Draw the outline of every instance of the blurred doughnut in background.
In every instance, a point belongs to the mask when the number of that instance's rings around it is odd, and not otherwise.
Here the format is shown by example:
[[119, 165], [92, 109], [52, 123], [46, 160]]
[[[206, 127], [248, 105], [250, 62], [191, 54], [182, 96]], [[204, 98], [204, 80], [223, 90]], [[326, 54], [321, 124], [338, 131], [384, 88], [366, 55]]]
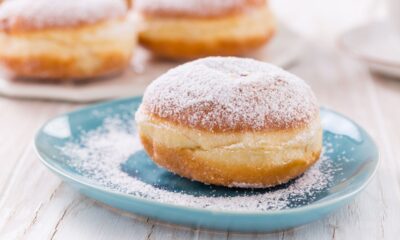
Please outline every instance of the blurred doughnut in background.
[[0, 62], [13, 76], [25, 78], [44, 79], [85, 79], [103, 76], [122, 71], [129, 64], [136, 42], [136, 30], [129, 13], [127, 3], [123, 0], [87, 0], [83, 1], [77, 0], [62, 1], [42, 0], [15, 0], [3, 2], [0, 8]]
[[136, 0], [135, 7], [143, 18], [144, 28], [139, 35], [139, 40], [142, 45], [149, 49], [155, 54], [159, 56], [174, 59], [189, 59], [213, 55], [240, 55], [244, 54], [248, 51], [262, 46], [270, 40], [274, 34], [275, 30], [275, 21], [268, 7], [267, 1], [263, 0], [241, 0], [237, 1], [223, 0], [218, 1], [210, 0], [189, 0], [185, 1], [173, 0]]

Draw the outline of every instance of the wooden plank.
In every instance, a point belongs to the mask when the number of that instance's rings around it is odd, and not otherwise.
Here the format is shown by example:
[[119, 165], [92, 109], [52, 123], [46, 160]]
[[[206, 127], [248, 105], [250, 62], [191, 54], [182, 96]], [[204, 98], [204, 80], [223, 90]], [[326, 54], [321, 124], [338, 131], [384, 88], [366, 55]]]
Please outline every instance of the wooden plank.
[[105, 207], [95, 203], [94, 201], [81, 196], [77, 198], [76, 204], [68, 210], [58, 225], [57, 232], [53, 235], [53, 239], [90, 239], [96, 236], [96, 239], [146, 239], [151, 233], [152, 228], [147, 222], [133, 216], [121, 215], [119, 212], [113, 211]]
[[0, 120], [3, 127], [0, 131], [8, 137], [7, 143], [16, 147], [10, 146], [0, 151], [2, 167], [2, 173], [7, 175], [7, 180], [1, 182], [2, 189], [0, 200], [0, 239], [6, 239], [21, 238], [30, 227], [32, 223], [37, 222], [37, 217], [43, 206], [48, 199], [53, 197], [53, 192], [59, 184], [60, 180], [54, 177], [48, 170], [43, 167], [35, 156], [31, 145], [34, 134], [41, 124], [53, 115], [68, 108], [65, 104], [46, 103], [38, 101], [31, 102], [18, 100], [9, 100], [1, 99], [8, 113], [5, 117]]
[[11, 173], [15, 173], [14, 169], [17, 168], [18, 158], [19, 160], [26, 146], [31, 143], [35, 131], [40, 125], [43, 122], [49, 117], [54, 110], [60, 107], [60, 106], [52, 104], [46, 104], [42, 108], [43, 102], [34, 102], [11, 99], [0, 99], [0, 123], [2, 127], [0, 129], [0, 163], [2, 167], [0, 169], [0, 192], [5, 192], [6, 191], [5, 187], [13, 177]]

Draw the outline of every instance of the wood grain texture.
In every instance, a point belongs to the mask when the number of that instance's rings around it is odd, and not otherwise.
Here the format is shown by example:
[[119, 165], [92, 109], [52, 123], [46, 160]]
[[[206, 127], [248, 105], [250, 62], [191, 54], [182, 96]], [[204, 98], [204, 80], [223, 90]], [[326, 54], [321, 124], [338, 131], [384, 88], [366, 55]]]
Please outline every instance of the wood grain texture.
[[[35, 156], [31, 144], [35, 131], [49, 118], [78, 107], [74, 104], [37, 101], [28, 101], [0, 98], [0, 185], [0, 239], [160, 239], [164, 240], [173, 239], [236, 239], [284, 239], [288, 240], [319, 239], [397, 239], [400, 234], [400, 149], [400, 129], [397, 125], [400, 121], [400, 81], [373, 74], [362, 64], [354, 60], [334, 47], [324, 45], [331, 40], [325, 38], [324, 34], [333, 23], [323, 22], [312, 30], [300, 29], [304, 33], [311, 32], [313, 37], [318, 37], [318, 28], [324, 29], [319, 32], [322, 41], [310, 44], [297, 64], [289, 70], [306, 80], [313, 88], [322, 105], [336, 110], [352, 118], [366, 129], [374, 138], [380, 149], [381, 164], [376, 176], [366, 189], [351, 203], [325, 219], [299, 228], [270, 234], [243, 234], [228, 232], [215, 232], [202, 229], [193, 229], [156, 222], [149, 219], [111, 209], [83, 196], [63, 183], [43, 166]], [[366, 12], [358, 19], [376, 16], [377, 13], [365, 6]], [[283, 15], [294, 12], [287, 0], [282, 0], [281, 5], [286, 2]], [[354, 5], [365, 3], [374, 7], [374, 0], [356, 0]], [[297, 24], [297, 28], [307, 28], [307, 20]], [[336, 5], [338, 9], [344, 1], [338, 1]], [[314, 0], [301, 0], [306, 3], [310, 3]]]

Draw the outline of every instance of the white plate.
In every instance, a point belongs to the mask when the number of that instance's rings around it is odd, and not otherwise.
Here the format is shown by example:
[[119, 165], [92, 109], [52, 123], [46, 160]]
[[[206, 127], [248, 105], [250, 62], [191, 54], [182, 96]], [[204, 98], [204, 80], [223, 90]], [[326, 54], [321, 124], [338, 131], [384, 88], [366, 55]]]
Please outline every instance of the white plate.
[[394, 77], [400, 78], [400, 34], [396, 33], [390, 24], [386, 22], [375, 22], [354, 29], [342, 35], [339, 39], [339, 45], [344, 49], [360, 59], [367, 63], [371, 70], [377, 72]]
[[[124, 73], [114, 77], [98, 81], [94, 81], [84, 84], [66, 84], [34, 83], [15, 81], [11, 81], [5, 77], [0, 77], [0, 94], [4, 96], [34, 99], [46, 99], [76, 102], [90, 102], [127, 96], [134, 96], [141, 95], [148, 84], [167, 70], [180, 64], [177, 62], [170, 62], [153, 59], [148, 52], [143, 49], [139, 48], [136, 53], [131, 66]], [[304, 42], [295, 34], [282, 25], [273, 40], [263, 48], [248, 56], [283, 67], [287, 67], [295, 61], [300, 54], [304, 46]]]

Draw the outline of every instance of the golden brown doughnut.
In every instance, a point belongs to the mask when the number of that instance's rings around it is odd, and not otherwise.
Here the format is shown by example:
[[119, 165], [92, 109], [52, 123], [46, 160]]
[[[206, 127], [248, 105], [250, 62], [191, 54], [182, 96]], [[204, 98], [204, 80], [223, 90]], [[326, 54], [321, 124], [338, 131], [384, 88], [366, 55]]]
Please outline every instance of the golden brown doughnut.
[[132, 8], [134, 4], [134, 0], [125, 0], [126, 4], [129, 10], [130, 9]]
[[136, 43], [136, 36], [135, 27], [132, 23], [132, 19], [128, 13], [125, 1], [121, 0], [70, 0], [66, 1], [58, 0], [14, 0], [7, 1], [0, 5], [0, 63], [4, 66], [14, 75], [18, 77], [41, 79], [84, 79], [102, 76], [121, 71], [129, 64], [133, 49]]
[[302, 174], [319, 158], [322, 146], [322, 130], [319, 117], [319, 108], [313, 92], [303, 80], [275, 66], [249, 59], [229, 57], [210, 57], [187, 63], [171, 70], [154, 81], [146, 90], [140, 107], [136, 114], [136, 120], [141, 140], [147, 153], [158, 164], [179, 175], [206, 183], [233, 187], [266, 187], [284, 183]]
[[232, 55], [240, 55], [263, 45], [270, 40], [275, 31], [275, 22], [265, 0], [187, 0], [183, 1], [177, 0], [137, 0], [134, 5], [142, 16], [144, 24], [144, 28], [139, 34], [139, 42], [159, 56], [175, 59], [190, 59], [199, 57], [221, 55], [225, 56]]

